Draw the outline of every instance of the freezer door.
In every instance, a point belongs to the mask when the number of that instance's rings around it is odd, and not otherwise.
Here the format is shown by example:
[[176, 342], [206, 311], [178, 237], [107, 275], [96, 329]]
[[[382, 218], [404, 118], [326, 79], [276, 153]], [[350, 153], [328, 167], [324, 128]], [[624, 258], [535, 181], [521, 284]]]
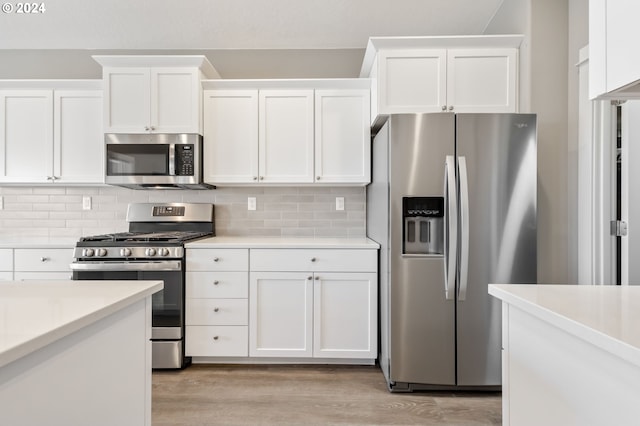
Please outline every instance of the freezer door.
[[460, 199], [460, 230], [457, 314], [457, 384], [461, 386], [492, 386], [501, 384], [501, 306], [498, 300], [488, 295], [488, 283], [536, 283], [536, 187], [537, 183], [536, 118], [534, 114], [458, 114], [456, 118], [457, 152]]
[[[434, 385], [455, 385], [455, 298], [446, 299], [444, 271], [445, 257], [441, 255], [402, 254], [403, 232], [403, 197], [443, 197], [445, 157], [454, 155], [454, 114], [403, 114], [391, 116], [389, 120], [389, 185], [390, 239], [389, 250], [390, 266], [388, 304], [389, 308], [390, 376], [392, 382], [414, 383]], [[380, 296], [383, 301], [387, 296]]]

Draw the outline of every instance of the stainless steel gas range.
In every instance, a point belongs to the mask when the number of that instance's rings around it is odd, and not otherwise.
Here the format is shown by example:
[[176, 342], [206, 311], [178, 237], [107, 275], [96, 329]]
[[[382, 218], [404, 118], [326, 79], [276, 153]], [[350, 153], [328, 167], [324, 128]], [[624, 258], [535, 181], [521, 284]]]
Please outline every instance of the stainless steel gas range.
[[164, 289], [152, 296], [152, 367], [158, 369], [182, 369], [192, 361], [185, 354], [184, 340], [185, 332], [185, 243], [214, 235], [214, 206], [210, 204], [184, 203], [142, 203], [128, 205], [127, 217], [129, 232], [83, 237], [77, 242], [72, 266], [73, 280], [164, 280]]

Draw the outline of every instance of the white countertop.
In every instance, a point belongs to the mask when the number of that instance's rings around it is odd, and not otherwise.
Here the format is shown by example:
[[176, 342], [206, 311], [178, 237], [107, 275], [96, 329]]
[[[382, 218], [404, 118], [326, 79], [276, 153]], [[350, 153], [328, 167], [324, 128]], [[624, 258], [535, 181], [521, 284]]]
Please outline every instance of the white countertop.
[[640, 286], [601, 286], [489, 284], [489, 293], [507, 303], [556, 326], [561, 329], [616, 355], [640, 367]]
[[280, 237], [262, 237], [240, 236], [217, 236], [185, 244], [185, 248], [298, 248], [302, 249], [307, 248], [348, 249], [379, 249], [379, 244], [372, 240], [367, 238], [328, 238]]
[[162, 289], [163, 281], [105, 281], [44, 281], [0, 282], [0, 368], [57, 340], [95, 322]]
[[26, 238], [12, 237], [0, 237], [0, 248], [6, 248], [10, 249], [15, 248], [33, 248], [37, 249], [52, 248], [66, 248], [73, 249], [75, 246], [79, 238], [44, 237], [30, 237]]

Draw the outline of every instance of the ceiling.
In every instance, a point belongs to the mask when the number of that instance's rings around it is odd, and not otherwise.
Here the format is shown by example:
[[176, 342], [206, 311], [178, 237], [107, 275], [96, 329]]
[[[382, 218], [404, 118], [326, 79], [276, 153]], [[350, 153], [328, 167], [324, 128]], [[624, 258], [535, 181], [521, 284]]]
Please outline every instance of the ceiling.
[[[66, 55], [66, 63], [92, 68], [91, 73], [95, 72], [95, 64], [83, 63], [92, 54], [162, 51], [173, 52], [205, 53], [224, 78], [265, 78], [265, 72], [268, 76], [287, 78], [291, 72], [313, 74], [312, 69], [322, 67], [315, 72], [328, 77], [336, 77], [331, 73], [357, 75], [367, 41], [370, 36], [450, 35], [481, 34], [504, 0], [181, 0], [109, 0], [98, 2], [82, 0], [56, 0], [45, 3], [46, 12], [39, 14], [0, 13], [0, 78], [15, 78], [16, 73], [29, 78], [42, 78], [41, 73], [55, 74], [65, 66], [54, 58]], [[287, 67], [269, 65], [270, 56], [265, 51], [277, 50]], [[347, 68], [332, 71], [332, 64], [340, 64], [341, 59]], [[246, 75], [247, 65], [255, 70]], [[49, 60], [38, 59], [42, 56], [49, 56]], [[208, 55], [218, 53], [215, 60]], [[37, 58], [28, 59], [33, 53]], [[84, 78], [74, 74], [72, 78]]]

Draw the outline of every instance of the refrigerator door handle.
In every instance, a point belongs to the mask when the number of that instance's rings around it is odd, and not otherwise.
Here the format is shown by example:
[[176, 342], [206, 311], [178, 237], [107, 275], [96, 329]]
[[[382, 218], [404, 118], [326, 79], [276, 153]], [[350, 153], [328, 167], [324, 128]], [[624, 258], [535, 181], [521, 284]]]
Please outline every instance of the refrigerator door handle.
[[469, 197], [466, 158], [463, 155], [458, 158], [458, 165], [460, 196], [459, 204], [460, 210], [460, 255], [459, 286], [458, 301], [465, 301], [468, 283], [469, 247]]
[[453, 300], [455, 296], [456, 263], [457, 247], [457, 229], [458, 225], [457, 218], [457, 189], [455, 183], [455, 158], [452, 156], [446, 156], [445, 163], [444, 190], [446, 214], [445, 215], [445, 231], [447, 235], [445, 238], [445, 263], [444, 267], [445, 287], [445, 298], [448, 300]]

